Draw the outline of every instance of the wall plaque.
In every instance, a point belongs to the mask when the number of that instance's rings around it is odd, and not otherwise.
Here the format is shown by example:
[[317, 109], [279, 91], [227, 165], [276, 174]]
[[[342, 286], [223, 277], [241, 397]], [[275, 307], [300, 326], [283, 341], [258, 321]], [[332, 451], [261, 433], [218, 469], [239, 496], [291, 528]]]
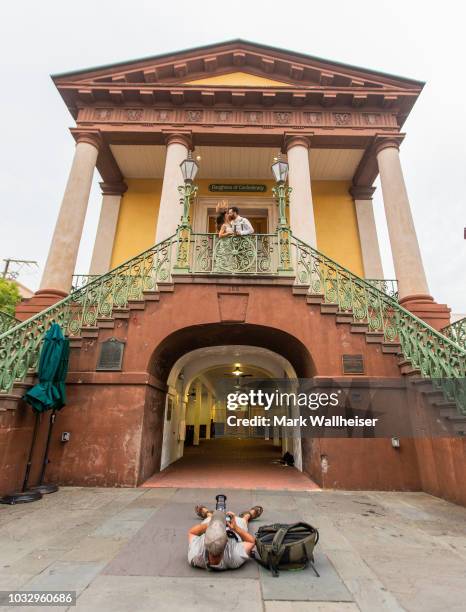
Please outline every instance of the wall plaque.
[[342, 356], [343, 370], [343, 374], [364, 374], [364, 362], [363, 355], [359, 354], [345, 354]]
[[99, 356], [97, 364], [96, 370], [117, 371], [121, 370], [125, 343], [115, 338], [111, 338], [101, 343]]
[[209, 184], [209, 191], [214, 192], [258, 192], [263, 193], [267, 191], [267, 186], [263, 184]]

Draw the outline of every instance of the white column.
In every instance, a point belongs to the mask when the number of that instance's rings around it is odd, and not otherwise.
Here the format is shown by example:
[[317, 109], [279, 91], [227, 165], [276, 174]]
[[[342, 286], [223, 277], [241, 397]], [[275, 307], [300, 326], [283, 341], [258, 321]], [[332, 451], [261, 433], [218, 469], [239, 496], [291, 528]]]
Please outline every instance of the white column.
[[111, 260], [118, 220], [121, 198], [127, 187], [125, 183], [113, 184], [101, 183], [102, 193], [102, 204], [90, 267], [89, 274], [94, 275], [99, 274], [104, 274], [110, 270]]
[[93, 133], [83, 133], [78, 136], [74, 157], [50, 247], [41, 282], [40, 289], [54, 289], [65, 293], [69, 292], [74, 271], [82, 233], [100, 142], [99, 134]]
[[188, 138], [182, 134], [174, 134], [167, 138], [165, 167], [155, 238], [155, 243], [158, 243], [175, 233], [180, 221], [182, 214], [182, 207], [180, 203], [180, 195], [177, 187], [183, 184], [183, 179], [180, 167], [181, 163], [187, 156], [190, 145]]
[[399, 146], [397, 140], [383, 139], [377, 147], [376, 153], [383, 195], [384, 205], [395, 271], [398, 282], [399, 297], [402, 299], [408, 296], [429, 296], [429, 291], [411, 211], [399, 156]]
[[309, 142], [307, 138], [299, 136], [292, 136], [286, 142], [286, 146], [289, 169], [289, 175], [288, 179], [289, 185], [292, 189], [290, 196], [290, 224], [292, 232], [295, 236], [314, 248], [317, 246], [316, 233], [311, 186], [311, 180], [309, 162]]
[[206, 439], [210, 439], [211, 435], [210, 434], [211, 421], [212, 415], [212, 409], [213, 403], [212, 398], [212, 394], [209, 390], [207, 393], [207, 403], [206, 412], [207, 416], [206, 431]]
[[200, 421], [202, 406], [202, 393], [203, 389], [202, 382], [198, 381], [195, 388], [196, 395], [195, 400], [194, 425], [194, 432], [193, 445], [199, 445], [200, 435]]
[[384, 279], [382, 264], [373, 208], [372, 197], [375, 188], [364, 186], [354, 186], [349, 190], [354, 199], [361, 249], [365, 278], [372, 279]]

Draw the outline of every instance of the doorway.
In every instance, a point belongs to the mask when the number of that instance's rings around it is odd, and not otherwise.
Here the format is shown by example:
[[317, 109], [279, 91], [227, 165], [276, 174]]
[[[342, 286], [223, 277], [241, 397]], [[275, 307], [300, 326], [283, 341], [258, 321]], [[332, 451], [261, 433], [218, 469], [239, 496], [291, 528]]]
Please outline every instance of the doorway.
[[[241, 215], [247, 217], [252, 224], [256, 234], [261, 234], [274, 233], [277, 226], [277, 207], [275, 202], [272, 198], [244, 197], [240, 197], [230, 201], [227, 199], [222, 200], [227, 206], [234, 205], [238, 206]], [[217, 233], [216, 220], [217, 216], [216, 207], [219, 201], [219, 198], [209, 196], [198, 198], [192, 208], [193, 220], [193, 229], [195, 233]]]

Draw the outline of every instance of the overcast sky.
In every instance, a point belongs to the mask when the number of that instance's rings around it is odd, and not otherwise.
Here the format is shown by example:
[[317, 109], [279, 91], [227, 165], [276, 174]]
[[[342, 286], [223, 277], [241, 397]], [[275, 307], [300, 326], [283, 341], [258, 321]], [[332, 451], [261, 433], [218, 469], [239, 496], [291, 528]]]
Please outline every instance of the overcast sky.
[[[408, 134], [400, 152], [416, 226], [432, 295], [438, 302], [450, 304], [454, 312], [466, 313], [466, 241], [462, 238], [466, 221], [466, 78], [463, 73], [466, 50], [465, 12], [460, 1], [344, 1], [323, 2], [288, 0], [284, 2], [257, 0], [222, 2], [209, 0], [165, 2], [133, 0], [25, 1], [3, 3], [0, 41], [2, 64], [0, 175], [0, 259], [7, 257], [38, 260], [40, 270], [23, 272], [19, 280], [33, 289], [37, 288], [74, 151], [74, 142], [67, 129], [74, 123], [48, 75], [56, 73], [148, 56], [238, 37], [364, 67], [428, 81], [403, 130]], [[100, 196], [96, 173], [77, 266], [78, 272], [87, 273], [99, 214]], [[374, 202], [386, 278], [394, 277], [379, 186]]]

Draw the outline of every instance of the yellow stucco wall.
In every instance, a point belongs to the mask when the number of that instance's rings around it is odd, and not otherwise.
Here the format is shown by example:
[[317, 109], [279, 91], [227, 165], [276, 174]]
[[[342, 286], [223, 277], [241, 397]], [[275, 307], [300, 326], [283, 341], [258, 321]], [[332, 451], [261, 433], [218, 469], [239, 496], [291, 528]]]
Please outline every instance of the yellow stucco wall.
[[154, 244], [156, 226], [157, 222], [162, 184], [162, 179], [124, 179], [129, 188], [124, 195], [121, 202], [115, 239], [112, 254], [111, 268], [115, 266], [145, 250]]
[[286, 83], [247, 73], [239, 71], [221, 75], [203, 78], [186, 82], [185, 84], [191, 84], [229, 86], [284, 86], [289, 87], [289, 83]]
[[[317, 248], [358, 275], [363, 277], [363, 268], [358, 229], [354, 203], [348, 191], [351, 183], [346, 181], [312, 181], [312, 188], [317, 237]], [[158, 214], [162, 183], [162, 179], [127, 179], [128, 189], [122, 200], [112, 256], [112, 268], [153, 245]], [[256, 179], [252, 180], [236, 181], [225, 179], [201, 179], [195, 182], [199, 188], [198, 196], [217, 196], [219, 200], [226, 198], [231, 203], [240, 203], [242, 198], [261, 197], [271, 199], [273, 181]], [[263, 193], [240, 193], [214, 194], [208, 190], [209, 183], [258, 183], [267, 185], [267, 191]]]
[[317, 239], [317, 249], [324, 253], [359, 276], [364, 276], [361, 249], [355, 208], [353, 200], [348, 191], [352, 183], [348, 181], [312, 181], [312, 189]]

